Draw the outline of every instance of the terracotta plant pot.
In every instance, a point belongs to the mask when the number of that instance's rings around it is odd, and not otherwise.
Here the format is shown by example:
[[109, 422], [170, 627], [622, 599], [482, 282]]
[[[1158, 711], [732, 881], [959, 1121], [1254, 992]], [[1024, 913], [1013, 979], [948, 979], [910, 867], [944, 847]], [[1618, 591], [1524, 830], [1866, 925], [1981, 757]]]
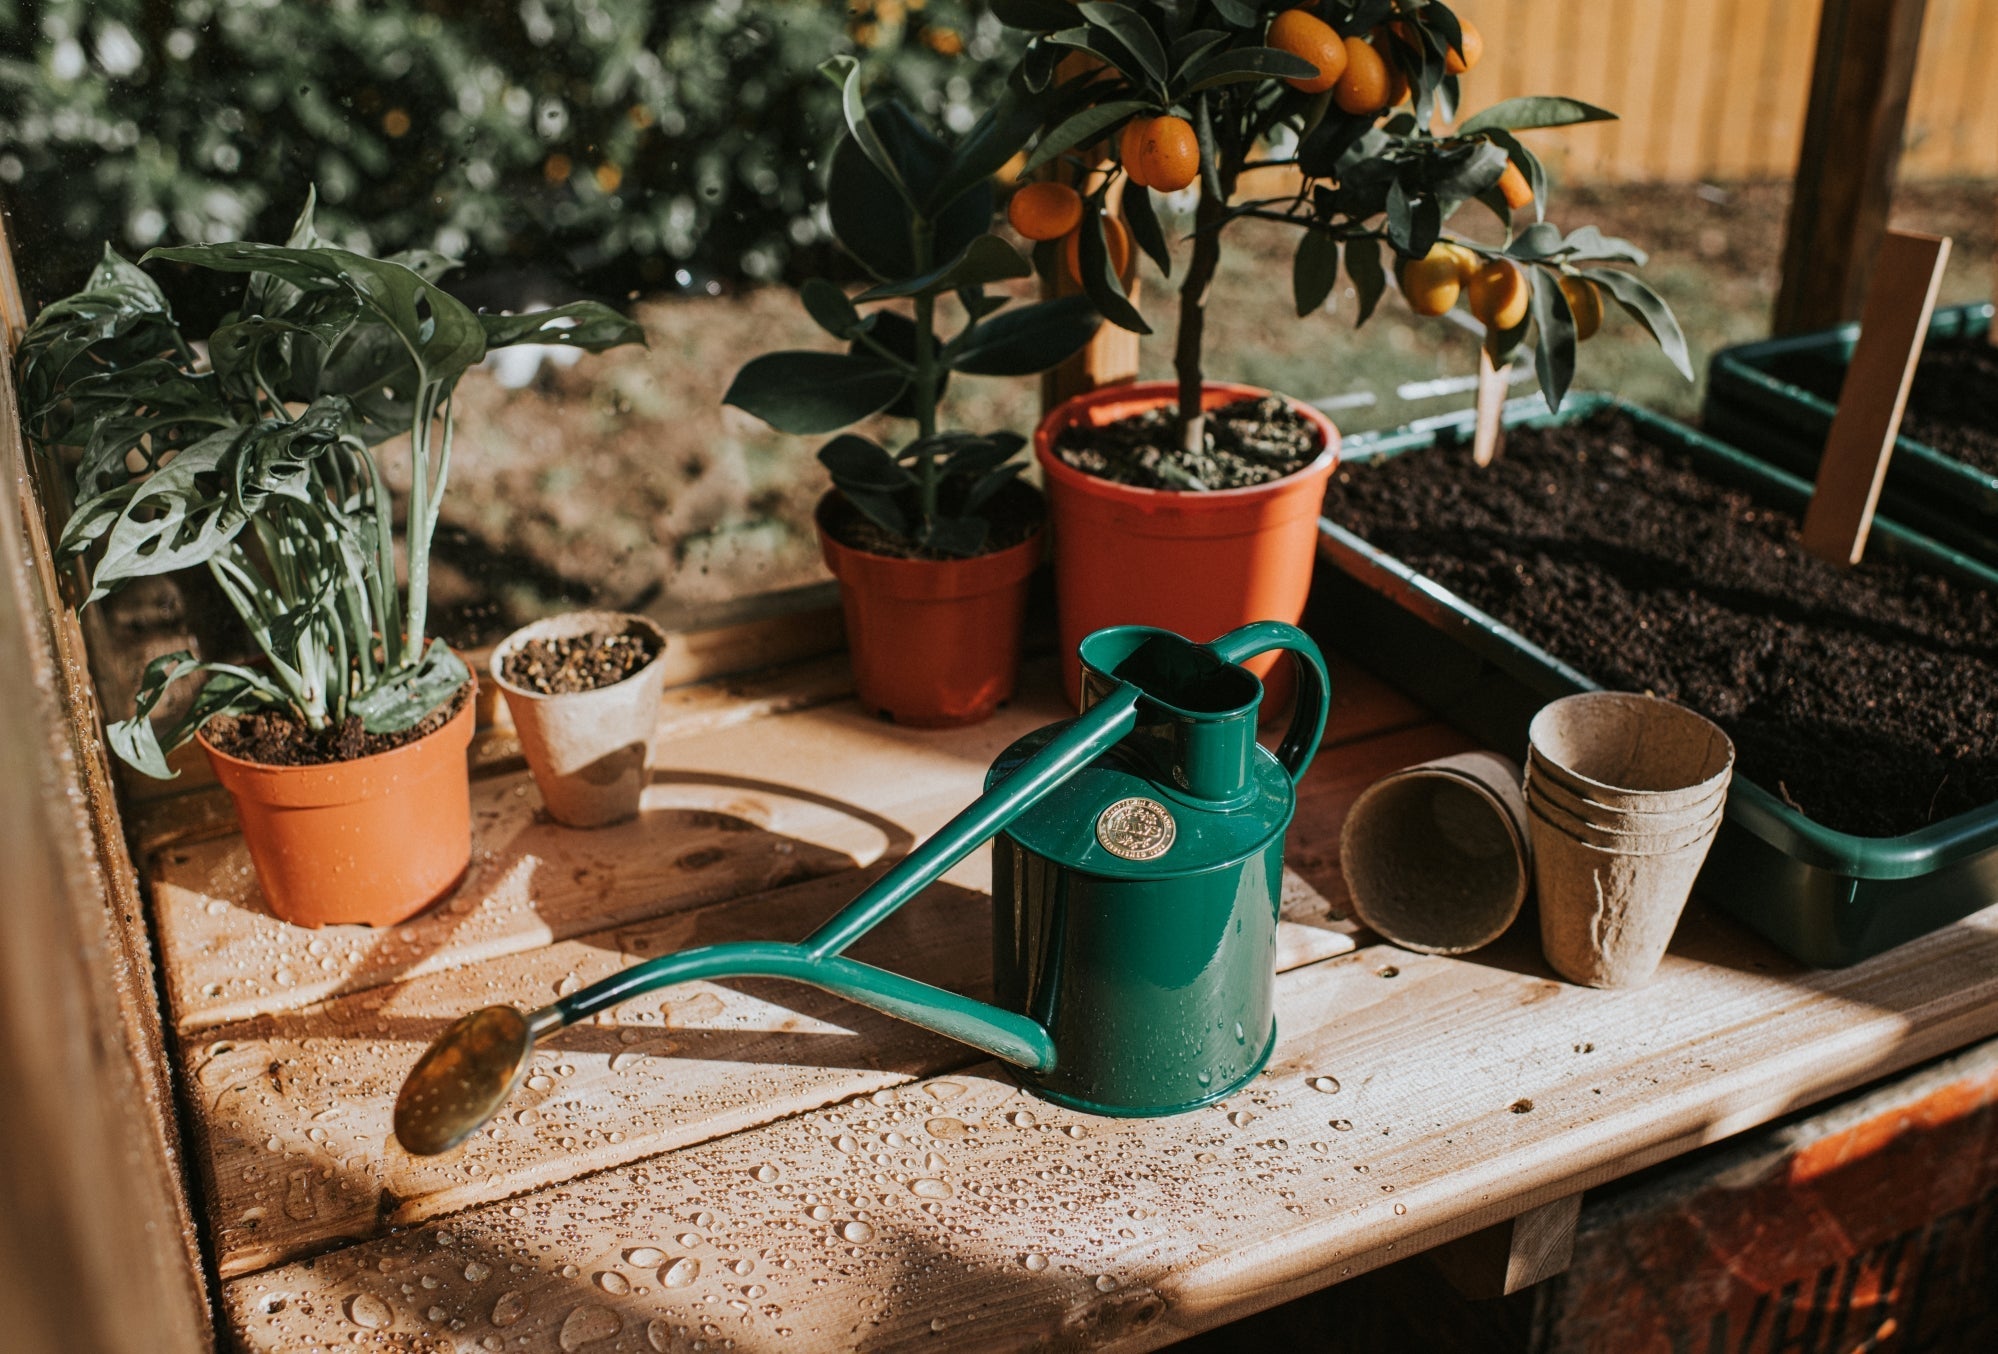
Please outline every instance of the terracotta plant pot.
[[[1245, 488], [1199, 492], [1156, 490], [1121, 484], [1074, 469], [1055, 453], [1059, 434], [1075, 424], [1105, 425], [1176, 401], [1177, 386], [1170, 382], [1144, 382], [1098, 390], [1068, 399], [1047, 415], [1036, 430], [1035, 445], [1051, 505], [1059, 631], [1064, 683], [1071, 701], [1079, 695], [1078, 643], [1091, 631], [1114, 624], [1142, 624], [1166, 629], [1203, 643], [1252, 620], [1299, 621], [1312, 578], [1319, 515], [1327, 481], [1338, 460], [1339, 433], [1331, 421], [1310, 405], [1293, 406], [1321, 433], [1322, 451], [1308, 466], [1278, 480]], [[1208, 409], [1269, 393], [1240, 384], [1208, 383], [1202, 401]], [[1278, 656], [1270, 653], [1244, 665], [1265, 677]]]
[[[526, 759], [550, 815], [568, 827], [591, 828], [636, 816], [646, 781], [646, 760], [665, 679], [668, 636], [646, 617], [617, 612], [582, 611], [535, 622], [509, 635], [493, 652], [489, 670], [506, 701]], [[647, 635], [657, 648], [645, 666], [615, 684], [584, 691], [547, 695], [507, 680], [504, 667], [513, 653], [527, 642], [592, 635]]]
[[307, 766], [274, 766], [238, 759], [199, 739], [218, 780], [231, 793], [267, 906], [279, 919], [312, 929], [331, 924], [393, 925], [421, 911], [450, 892], [464, 875], [470, 855], [469, 782], [466, 755], [475, 725], [474, 701], [469, 698], [447, 724], [416, 741], [385, 752], [348, 761]]
[[1015, 690], [1028, 581], [1041, 557], [1044, 530], [1038, 526], [1027, 540], [990, 554], [962, 560], [912, 560], [872, 553], [840, 543], [827, 529], [827, 510], [838, 498], [834, 490], [822, 499], [815, 515], [826, 565], [840, 582], [843, 613], [858, 699], [869, 710], [915, 728], [943, 728], [973, 724], [988, 718]]

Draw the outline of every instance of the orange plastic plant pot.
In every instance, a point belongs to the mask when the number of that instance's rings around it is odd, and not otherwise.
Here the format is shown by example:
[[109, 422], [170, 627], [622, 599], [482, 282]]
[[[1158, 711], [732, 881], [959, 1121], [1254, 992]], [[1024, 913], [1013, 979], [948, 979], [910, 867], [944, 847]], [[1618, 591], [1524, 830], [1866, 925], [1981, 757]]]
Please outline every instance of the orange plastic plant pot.
[[986, 720], [1015, 690], [1028, 582], [1040, 558], [1044, 533], [1039, 527], [1029, 539], [994, 553], [962, 560], [910, 560], [866, 552], [838, 542], [825, 528], [825, 513], [834, 495], [825, 496], [816, 514], [825, 562], [840, 583], [842, 606], [857, 695], [864, 708], [912, 727], [945, 729]]
[[[1075, 424], [1102, 426], [1176, 401], [1178, 387], [1172, 382], [1145, 382], [1106, 388], [1073, 397], [1049, 413], [1036, 429], [1035, 446], [1050, 500], [1060, 645], [1065, 689], [1072, 701], [1079, 696], [1078, 646], [1084, 637], [1103, 626], [1133, 624], [1162, 627], [1202, 644], [1253, 620], [1299, 621], [1311, 583], [1318, 520], [1327, 482], [1338, 460], [1339, 431], [1323, 413], [1305, 404], [1292, 405], [1320, 434], [1322, 451], [1309, 465], [1278, 480], [1239, 489], [1182, 492], [1140, 488], [1093, 476], [1068, 465], [1053, 450], [1061, 433]], [[1208, 409], [1269, 393], [1249, 386], [1210, 382], [1202, 393]], [[1278, 655], [1268, 654], [1243, 665], [1266, 678]]]
[[268, 909], [282, 920], [312, 929], [331, 924], [393, 925], [421, 911], [450, 892], [466, 872], [470, 851], [469, 781], [466, 755], [475, 724], [475, 701], [469, 700], [444, 726], [405, 746], [354, 760], [308, 766], [274, 766], [238, 759], [199, 739], [219, 781], [231, 793]]

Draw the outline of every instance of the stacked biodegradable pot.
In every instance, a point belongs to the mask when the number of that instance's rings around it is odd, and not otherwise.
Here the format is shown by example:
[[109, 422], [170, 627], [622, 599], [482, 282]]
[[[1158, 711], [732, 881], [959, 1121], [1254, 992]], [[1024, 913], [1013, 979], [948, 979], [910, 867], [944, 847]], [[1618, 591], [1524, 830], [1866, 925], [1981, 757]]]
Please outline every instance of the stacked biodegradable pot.
[[1597, 987], [1636, 986], [1653, 976], [1721, 823], [1734, 762], [1733, 744], [1716, 725], [1682, 706], [1654, 697], [1591, 691], [1556, 701], [1543, 708], [1530, 725], [1526, 786], [1544, 954], [1558, 972], [1575, 982]]

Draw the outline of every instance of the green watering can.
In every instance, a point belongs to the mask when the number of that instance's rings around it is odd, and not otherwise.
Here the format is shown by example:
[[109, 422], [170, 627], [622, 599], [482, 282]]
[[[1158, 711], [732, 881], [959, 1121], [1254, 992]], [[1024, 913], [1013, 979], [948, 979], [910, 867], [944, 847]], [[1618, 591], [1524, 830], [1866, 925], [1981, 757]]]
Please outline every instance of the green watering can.
[[[425, 1052], [403, 1086], [393, 1115], [397, 1139], [414, 1154], [447, 1152], [496, 1114], [523, 1079], [536, 1040], [650, 990], [691, 980], [757, 976], [797, 980], [961, 1041], [1014, 1065], [1030, 1090], [1052, 1101], [1102, 1115], [1157, 1116], [1187, 1111], [1234, 1093], [1261, 1069], [1274, 1043], [1273, 986], [1284, 833], [1295, 811], [1295, 784], [1311, 761], [1328, 717], [1329, 679], [1316, 643], [1290, 624], [1258, 621], [1202, 646], [1160, 629], [1128, 625], [1096, 631], [1082, 642], [1082, 715], [1023, 737], [989, 771], [985, 793], [801, 943], [737, 942], [694, 948], [643, 962], [530, 1013], [495, 1005], [460, 1018]], [[851, 944], [994, 834], [994, 1006], [842, 956]], [[1298, 657], [1296, 713], [1274, 755], [1254, 741], [1264, 688], [1239, 662], [1278, 648]]]

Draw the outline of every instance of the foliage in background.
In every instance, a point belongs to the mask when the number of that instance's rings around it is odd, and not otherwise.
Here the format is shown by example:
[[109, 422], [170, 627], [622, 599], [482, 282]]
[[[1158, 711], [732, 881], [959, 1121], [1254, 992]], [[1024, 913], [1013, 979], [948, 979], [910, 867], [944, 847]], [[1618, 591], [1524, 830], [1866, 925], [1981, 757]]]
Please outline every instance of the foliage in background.
[[[725, 398], [787, 433], [831, 433], [882, 411], [913, 420], [916, 435], [897, 453], [853, 432], [834, 439], [818, 453], [844, 497], [877, 526], [926, 551], [962, 558], [985, 550], [991, 530], [985, 507], [1019, 475], [1024, 437], [1009, 431], [977, 434], [939, 426], [939, 400], [950, 374], [1020, 376], [1046, 371], [1079, 350], [1095, 333], [1101, 318], [1083, 295], [1014, 305], [988, 286], [1032, 276], [1032, 265], [992, 229], [995, 209], [994, 177], [1024, 146], [1044, 115], [1040, 99], [1016, 83], [962, 136], [948, 142], [896, 100], [864, 105], [860, 65], [838, 57], [826, 68], [841, 87], [846, 130], [832, 153], [827, 185], [828, 214], [839, 242], [877, 283], [854, 297], [823, 276], [806, 281], [800, 298], [813, 319], [847, 351], [783, 351], [755, 358], [737, 374]], [[954, 294], [965, 312], [966, 324], [947, 340], [935, 332], [938, 300]]]
[[21, 256], [38, 261], [30, 288], [48, 298], [79, 286], [104, 239], [126, 248], [282, 236], [293, 205], [316, 183], [326, 236], [369, 253], [425, 248], [481, 262], [515, 260], [578, 274], [605, 290], [682, 285], [699, 276], [771, 278], [823, 241], [814, 167], [840, 96], [816, 72], [829, 52], [864, 52], [886, 88], [958, 132], [997, 89], [1014, 42], [978, 0], [671, 0], [0, 0], [0, 197], [13, 209]]
[[[64, 558], [95, 550], [91, 602], [138, 578], [206, 567], [239, 616], [263, 658], [256, 668], [169, 654], [148, 665], [133, 716], [109, 728], [114, 749], [142, 773], [170, 777], [165, 755], [217, 715], [288, 709], [307, 730], [388, 734], [412, 728], [456, 693], [470, 674], [443, 641], [427, 639], [428, 564], [452, 456], [452, 395], [459, 377], [490, 349], [528, 341], [598, 350], [642, 337], [636, 325], [593, 301], [517, 316], [475, 313], [434, 285], [457, 262], [423, 251], [381, 260], [331, 247], [315, 233], [310, 199], [285, 247], [240, 242], [153, 250], [149, 255], [209, 271], [216, 292], [246, 278], [237, 305], [206, 338], [202, 362], [150, 276], [108, 248], [83, 291], [45, 307], [25, 335], [18, 358], [25, 419], [39, 451], [58, 466], [73, 455], [75, 503], [57, 550]], [[411, 459], [406, 586], [398, 587], [392, 504], [374, 448], [407, 436]], [[149, 716], [177, 680], [207, 674], [191, 708], [158, 735]]]

